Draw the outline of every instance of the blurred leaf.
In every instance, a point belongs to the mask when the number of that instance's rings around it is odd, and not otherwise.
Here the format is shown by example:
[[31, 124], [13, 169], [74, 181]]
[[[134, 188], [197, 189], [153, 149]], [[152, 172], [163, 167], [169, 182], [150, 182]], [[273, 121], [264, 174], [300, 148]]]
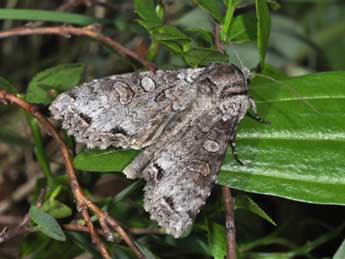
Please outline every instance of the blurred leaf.
[[66, 241], [66, 238], [64, 233], [59, 225], [55, 219], [51, 216], [40, 209], [36, 207], [31, 207], [29, 212], [30, 216], [30, 217], [37, 225], [39, 230], [48, 236], [59, 241]]
[[138, 151], [132, 150], [107, 149], [105, 150], [91, 149], [93, 150], [85, 149], [76, 156], [73, 162], [75, 167], [80, 170], [86, 171], [105, 172], [112, 172], [116, 171], [119, 172], [123, 170], [126, 166], [138, 153]]
[[26, 98], [29, 102], [34, 103], [48, 104], [55, 98], [49, 94], [49, 90], [55, 90], [58, 94], [68, 90], [77, 85], [80, 81], [84, 68], [84, 64], [62, 64], [45, 70], [37, 74], [31, 81], [28, 86]]
[[135, 0], [135, 10], [138, 14], [143, 20], [139, 21], [145, 28], [149, 30], [149, 29], [160, 26], [163, 24], [163, 20], [159, 17], [156, 11], [156, 9], [152, 0]]
[[68, 217], [72, 215], [72, 211], [71, 208], [57, 200], [53, 199], [50, 199], [46, 201], [41, 208], [41, 210], [47, 213], [53, 217], [59, 219]]
[[232, 42], [241, 43], [242, 43], [250, 41], [255, 41], [257, 37], [257, 20], [255, 15], [250, 13], [248, 14], [240, 15], [234, 18], [230, 29], [228, 35], [229, 33], [229, 38]]
[[266, 0], [256, 0], [256, 6], [257, 28], [257, 45], [259, 50], [261, 67], [264, 69], [266, 52], [268, 45], [270, 33], [271, 24], [271, 20], [269, 10], [267, 5]]
[[227, 6], [224, 21], [221, 27], [221, 30], [220, 35], [223, 42], [226, 42], [228, 33], [230, 28], [231, 23], [233, 18], [234, 11], [238, 2], [238, 0], [229, 0], [225, 1]]
[[224, 63], [228, 62], [229, 58], [227, 55], [215, 49], [207, 48], [202, 48], [198, 47], [200, 48], [194, 48], [188, 51], [183, 57], [185, 61], [189, 66], [193, 67], [197, 67], [199, 66], [208, 64], [212, 62], [219, 63]]
[[32, 143], [27, 139], [19, 135], [11, 129], [3, 128], [4, 127], [0, 128], [0, 142], [1, 142], [13, 145], [28, 146], [32, 146]]
[[112, 203], [115, 204], [120, 201], [124, 199], [140, 188], [142, 188], [143, 187], [145, 182], [143, 179], [139, 179], [128, 186], [120, 192], [112, 199]]
[[135, 242], [135, 243], [139, 249], [147, 259], [154, 259], [159, 258], [151, 252], [148, 248], [141, 244], [137, 242]]
[[345, 257], [345, 239], [337, 250], [334, 256], [333, 255], [333, 259], [344, 259]]
[[191, 34], [194, 41], [198, 42], [198, 45], [203, 45], [212, 46], [213, 44], [213, 36], [211, 32], [206, 30], [200, 29], [189, 29], [188, 32], [188, 34]]
[[310, 254], [310, 252], [333, 239], [335, 239], [341, 232], [344, 228], [345, 224], [343, 224], [338, 227], [319, 236], [315, 239], [311, 241], [306, 242], [306, 244], [293, 250], [291, 253], [293, 253], [295, 256], [300, 255], [306, 255]]
[[51, 171], [50, 166], [44, 147], [43, 138], [41, 133], [41, 129], [38, 120], [31, 115], [28, 111], [25, 111], [24, 113], [27, 121], [29, 125], [33, 139], [35, 147], [35, 151], [36, 157], [41, 168], [46, 178], [47, 178], [48, 183], [49, 187], [53, 182], [52, 172]]
[[17, 93], [17, 91], [13, 85], [8, 81], [5, 79], [1, 77], [0, 78], [0, 89], [2, 89], [8, 92], [8, 93], [15, 94]]
[[21, 252], [19, 256], [15, 258], [46, 259], [53, 259], [60, 258], [69, 259], [75, 258], [84, 252], [76, 246], [71, 242], [60, 242], [52, 239], [44, 234], [40, 233], [30, 234], [26, 235], [24, 239], [20, 241], [21, 248]]
[[208, 243], [209, 241], [210, 251], [212, 256], [217, 259], [224, 259], [227, 253], [226, 228], [223, 226], [213, 222], [209, 222], [208, 231]]
[[218, 183], [224, 185], [250, 192], [268, 194], [306, 202], [345, 205], [344, 157], [345, 153], [344, 145], [345, 139], [345, 113], [344, 90], [345, 72], [329, 72], [284, 79], [281, 81], [296, 87], [301, 96], [318, 108], [319, 114], [313, 111], [301, 101], [301, 97], [293, 96], [290, 91], [276, 83], [270, 82], [256, 84], [254, 79], [250, 86], [251, 92], [258, 106], [259, 113], [267, 120], [271, 121], [272, 125], [262, 125], [246, 118], [241, 124], [238, 134], [238, 154], [247, 165], [241, 167], [235, 162], [229, 150], [218, 178]]
[[264, 219], [273, 225], [276, 226], [276, 223], [266, 214], [264, 210], [263, 210], [249, 197], [245, 195], [237, 195], [235, 201], [235, 209], [244, 209], [248, 210]]
[[199, 7], [208, 12], [220, 23], [222, 23], [223, 18], [220, 9], [219, 2], [216, 0], [208, 1], [210, 0], [193, 0], [193, 2], [199, 6]]
[[168, 25], [163, 25], [152, 30], [151, 32], [153, 37], [158, 41], [159, 41], [170, 49], [177, 54], [182, 54], [189, 49], [189, 43], [191, 40], [190, 38], [178, 29], [176, 27]]
[[10, 8], [2, 9], [0, 7], [0, 20], [21, 20], [36, 21], [59, 22], [64, 23], [81, 25], [85, 25], [104, 22], [104, 20], [97, 18], [84, 15], [64, 12], [52, 11], [41, 10], [29, 9], [8, 9]]
[[94, 258], [98, 259], [102, 259], [103, 258], [101, 254], [98, 251], [96, 247], [91, 241], [90, 239], [86, 237], [83, 233], [70, 231], [66, 231], [66, 233], [71, 239], [75, 244], [83, 250], [86, 251], [91, 254]]

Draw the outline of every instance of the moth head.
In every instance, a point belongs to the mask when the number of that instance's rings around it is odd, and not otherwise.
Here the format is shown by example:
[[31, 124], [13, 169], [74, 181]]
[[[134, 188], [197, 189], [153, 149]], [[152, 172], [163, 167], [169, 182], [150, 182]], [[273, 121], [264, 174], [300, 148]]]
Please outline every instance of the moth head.
[[241, 69], [240, 69], [244, 77], [247, 82], [248, 84], [253, 75], [249, 68], [248, 68], [244, 66], [242, 66]]

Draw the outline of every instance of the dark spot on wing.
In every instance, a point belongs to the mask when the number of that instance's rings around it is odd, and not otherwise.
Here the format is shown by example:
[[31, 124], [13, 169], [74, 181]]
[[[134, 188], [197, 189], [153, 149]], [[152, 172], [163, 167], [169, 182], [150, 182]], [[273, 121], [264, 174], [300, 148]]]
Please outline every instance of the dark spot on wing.
[[127, 135], [127, 132], [122, 128], [118, 127], [114, 127], [114, 128], [110, 130], [111, 133], [115, 135], [116, 134], [121, 134], [125, 136]]
[[174, 202], [172, 198], [167, 196], [163, 196], [164, 201], [167, 203], [172, 210], [175, 210], [174, 206]]
[[86, 123], [91, 124], [92, 120], [93, 119], [89, 116], [83, 113], [80, 113], [79, 116], [80, 118], [86, 122]]
[[156, 163], [154, 163], [153, 166], [156, 170], [155, 180], [158, 181], [162, 178], [164, 174], [164, 170]]

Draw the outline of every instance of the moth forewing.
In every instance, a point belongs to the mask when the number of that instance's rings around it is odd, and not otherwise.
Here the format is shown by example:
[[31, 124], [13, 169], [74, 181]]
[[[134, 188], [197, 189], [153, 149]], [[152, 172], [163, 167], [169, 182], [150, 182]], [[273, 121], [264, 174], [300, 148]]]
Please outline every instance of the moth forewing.
[[95, 80], [77, 87], [60, 95], [49, 108], [54, 118], [62, 121], [62, 127], [79, 142], [85, 144], [90, 148], [105, 148], [109, 146], [127, 148], [144, 149], [127, 167], [124, 171], [129, 178], [144, 177], [147, 182], [145, 189], [145, 209], [151, 214], [151, 218], [155, 220], [170, 233], [176, 237], [180, 236], [197, 215], [210, 193], [225, 155], [229, 141], [237, 161], [235, 141], [237, 125], [252, 105], [251, 101], [247, 94], [247, 75], [233, 64], [213, 64], [204, 68], [172, 70], [159, 70], [154, 72], [129, 73]]

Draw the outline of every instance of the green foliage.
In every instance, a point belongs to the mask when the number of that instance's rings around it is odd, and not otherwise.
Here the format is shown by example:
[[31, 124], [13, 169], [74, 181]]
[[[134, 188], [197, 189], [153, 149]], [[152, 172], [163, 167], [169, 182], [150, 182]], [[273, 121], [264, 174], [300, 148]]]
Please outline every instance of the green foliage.
[[[345, 72], [329, 72], [284, 79], [280, 80], [290, 86], [295, 86], [302, 97], [296, 96], [280, 84], [270, 82], [254, 81], [251, 85], [251, 93], [257, 101], [258, 109], [264, 118], [272, 122], [272, 126], [261, 125], [249, 119], [245, 119], [241, 125], [238, 134], [238, 151], [242, 159], [246, 162], [246, 166], [239, 166], [233, 160], [229, 151], [223, 165], [217, 183], [256, 193], [269, 194], [307, 202], [345, 205], [343, 173], [344, 165], [344, 135], [345, 121], [343, 112], [345, 108], [342, 95]], [[318, 114], [312, 110], [304, 103], [303, 98], [319, 109]]]
[[226, 231], [224, 226], [213, 222], [210, 222], [208, 228], [208, 241], [210, 249], [211, 254], [214, 258], [218, 259], [222, 259], [226, 256], [227, 250]]
[[260, 56], [260, 62], [262, 67], [264, 67], [265, 63], [265, 57], [268, 45], [270, 33], [271, 25], [271, 20], [269, 11], [268, 6], [266, 2], [266, 0], [257, 0], [255, 1], [256, 5], [257, 29], [257, 45], [259, 50]]
[[32, 145], [30, 141], [29, 140], [14, 132], [13, 131], [13, 130], [6, 128], [0, 128], [0, 142], [1, 142], [13, 145], [27, 146], [27, 147]]
[[235, 205], [235, 209], [244, 209], [250, 211], [255, 214], [259, 216], [264, 219], [270, 223], [275, 226], [277, 226], [277, 224], [266, 214], [264, 210], [263, 210], [249, 197], [245, 195], [238, 195], [237, 197], [236, 195]]
[[73, 24], [82, 25], [86, 25], [95, 23], [99, 23], [103, 22], [102, 19], [97, 19], [97, 18], [84, 15], [53, 11], [38, 10], [24, 9], [9, 9], [11, 8], [1, 9], [0, 7], [0, 20], [17, 20], [38, 21], [57, 22]]
[[30, 208], [30, 218], [38, 225], [34, 228], [42, 232], [48, 236], [59, 241], [66, 241], [66, 237], [60, 226], [54, 218], [40, 209], [34, 206]]
[[218, 21], [216, 22], [222, 22], [223, 18], [221, 13], [219, 5], [219, 1], [215, 0], [216, 1], [202, 0], [193, 0], [193, 2], [197, 4], [199, 7], [208, 12]]
[[6, 90], [8, 92], [13, 94], [17, 92], [13, 85], [8, 81], [5, 79], [1, 77], [0, 78], [0, 89]]
[[340, 259], [345, 258], [345, 240], [344, 240], [336, 252], [333, 258], [334, 259]]
[[84, 65], [80, 64], [61, 64], [43, 71], [37, 74], [31, 81], [28, 86], [26, 97], [28, 101], [33, 103], [48, 104], [53, 100], [55, 96], [50, 95], [48, 91], [53, 90], [57, 92], [57, 93], [61, 93], [70, 89], [79, 83], [84, 69]]

